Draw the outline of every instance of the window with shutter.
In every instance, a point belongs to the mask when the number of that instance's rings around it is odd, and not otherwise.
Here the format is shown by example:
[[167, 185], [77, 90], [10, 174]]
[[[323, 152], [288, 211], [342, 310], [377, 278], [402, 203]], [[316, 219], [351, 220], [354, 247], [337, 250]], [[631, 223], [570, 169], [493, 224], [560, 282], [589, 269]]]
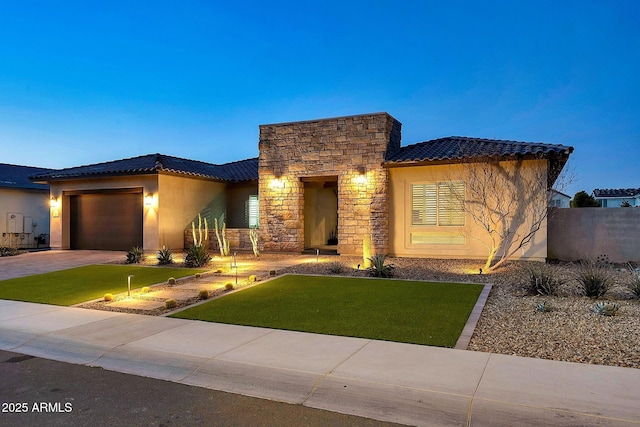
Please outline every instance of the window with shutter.
[[259, 227], [259, 202], [257, 194], [249, 196], [247, 212], [248, 214], [248, 224], [249, 228], [255, 228]]
[[463, 205], [465, 186], [463, 181], [456, 181], [454, 182], [446, 182], [419, 184], [412, 184], [411, 188], [412, 194], [412, 225], [439, 226], [464, 226], [464, 214]]

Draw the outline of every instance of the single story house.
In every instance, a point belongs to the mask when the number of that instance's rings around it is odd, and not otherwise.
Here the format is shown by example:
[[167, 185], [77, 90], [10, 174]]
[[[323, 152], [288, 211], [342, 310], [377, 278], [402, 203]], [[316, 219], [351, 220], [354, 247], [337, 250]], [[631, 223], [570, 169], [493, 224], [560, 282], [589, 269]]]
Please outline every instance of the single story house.
[[[211, 222], [224, 213], [228, 230], [233, 236], [232, 245], [244, 246], [242, 237], [250, 227], [258, 226], [262, 251], [301, 252], [307, 248], [333, 247], [340, 255], [360, 255], [369, 241], [373, 252], [404, 256], [484, 258], [487, 249], [474, 238], [475, 223], [452, 199], [450, 182], [461, 195], [465, 190], [464, 173], [490, 159], [528, 171], [543, 171], [547, 187], [535, 195], [513, 194], [547, 207], [547, 191], [574, 148], [561, 145], [455, 137], [444, 138], [401, 147], [401, 123], [386, 112], [352, 116], [260, 126], [258, 158], [217, 165], [157, 154], [54, 171], [31, 177], [37, 182], [49, 182], [52, 197], [60, 204], [58, 214], [51, 217], [51, 246], [60, 248], [125, 249], [139, 244], [149, 251], [162, 247], [183, 248], [192, 223], [200, 214]], [[544, 259], [546, 255], [546, 228], [519, 256], [530, 259]]]
[[566, 208], [570, 208], [571, 196], [551, 188], [551, 196], [550, 200], [549, 207]]
[[640, 188], [629, 188], [627, 189], [595, 189], [593, 192], [593, 197], [600, 202], [600, 206], [604, 208], [620, 207], [627, 202], [630, 207], [640, 207]]
[[1, 237], [0, 246], [24, 249], [41, 247], [46, 245], [49, 232], [49, 220], [50, 216], [49, 205], [49, 185], [45, 183], [35, 183], [29, 180], [30, 175], [48, 173], [49, 169], [0, 163], [0, 229]]

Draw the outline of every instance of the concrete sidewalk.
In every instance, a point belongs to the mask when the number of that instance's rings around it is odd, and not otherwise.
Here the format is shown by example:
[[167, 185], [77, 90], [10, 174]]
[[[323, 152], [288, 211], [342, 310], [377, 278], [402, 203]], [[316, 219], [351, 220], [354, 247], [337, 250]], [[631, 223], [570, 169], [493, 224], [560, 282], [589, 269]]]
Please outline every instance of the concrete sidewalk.
[[540, 426], [640, 425], [640, 370], [570, 363], [388, 342], [220, 324], [0, 300], [0, 349], [51, 359], [166, 380], [218, 390], [304, 405], [311, 407], [411, 425]]

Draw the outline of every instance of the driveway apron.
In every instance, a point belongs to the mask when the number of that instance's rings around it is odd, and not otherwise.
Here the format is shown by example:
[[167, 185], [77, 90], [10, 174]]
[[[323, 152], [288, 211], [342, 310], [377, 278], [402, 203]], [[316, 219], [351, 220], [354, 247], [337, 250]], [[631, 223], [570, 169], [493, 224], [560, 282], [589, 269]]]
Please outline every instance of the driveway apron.
[[99, 264], [110, 263], [125, 260], [125, 253], [116, 251], [78, 250], [50, 250], [48, 251], [31, 252], [15, 256], [5, 257], [0, 257], [0, 280], [4, 280], [61, 270], [93, 264]]

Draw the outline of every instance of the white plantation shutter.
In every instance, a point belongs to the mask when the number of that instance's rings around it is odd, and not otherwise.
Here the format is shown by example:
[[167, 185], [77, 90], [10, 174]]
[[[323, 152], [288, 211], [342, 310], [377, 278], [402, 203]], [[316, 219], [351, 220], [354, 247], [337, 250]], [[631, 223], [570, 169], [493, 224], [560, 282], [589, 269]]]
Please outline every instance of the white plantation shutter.
[[436, 225], [436, 216], [437, 212], [436, 207], [437, 200], [436, 195], [437, 188], [435, 184], [412, 184], [412, 225]]
[[459, 226], [464, 225], [464, 214], [462, 205], [464, 194], [464, 183], [460, 181], [454, 182], [442, 182], [438, 184], [438, 225], [443, 226]]
[[464, 182], [460, 181], [446, 182], [422, 184], [412, 184], [411, 188], [412, 194], [412, 225], [441, 226], [460, 226], [464, 225], [464, 217], [463, 204], [465, 188]]
[[257, 194], [249, 196], [247, 213], [248, 211], [248, 224], [250, 228], [255, 228], [259, 226], [259, 202]]

